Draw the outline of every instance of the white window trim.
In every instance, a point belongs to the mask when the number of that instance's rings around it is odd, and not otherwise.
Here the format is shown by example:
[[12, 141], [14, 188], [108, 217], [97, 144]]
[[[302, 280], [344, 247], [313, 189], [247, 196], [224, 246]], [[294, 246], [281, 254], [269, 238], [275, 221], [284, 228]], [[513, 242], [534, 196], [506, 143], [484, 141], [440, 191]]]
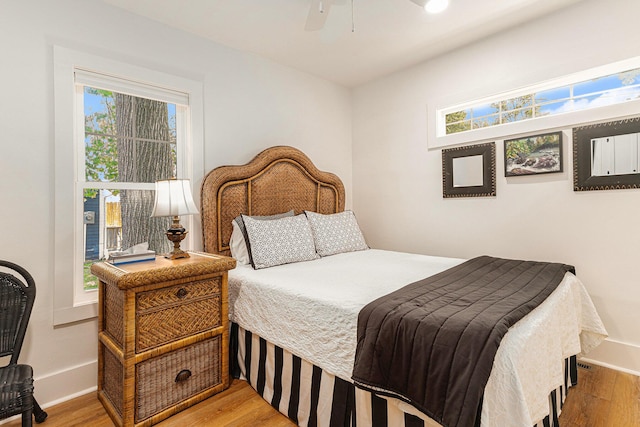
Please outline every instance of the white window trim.
[[[177, 177], [191, 179], [192, 174], [187, 160], [187, 154], [190, 144], [186, 138], [187, 120], [189, 97], [185, 92], [178, 92], [145, 83], [131, 81], [130, 79], [119, 78], [76, 67], [74, 67], [76, 130], [75, 146], [77, 159], [75, 184], [76, 200], [81, 200], [86, 189], [114, 190], [112, 189], [155, 190], [155, 183], [94, 182], [85, 180], [86, 172], [85, 165], [83, 161], [85, 154], [85, 144], [80, 142], [85, 141], [85, 113], [84, 104], [86, 87], [102, 89], [172, 104], [176, 105], [177, 153]], [[83, 282], [77, 276], [74, 280], [74, 305], [79, 306], [95, 302], [97, 298], [97, 290], [85, 291]], [[86, 233], [76, 233], [74, 242], [75, 260], [84, 259], [85, 249]], [[191, 241], [193, 237], [189, 234], [182, 243], [184, 248], [192, 248]], [[83, 204], [77, 203], [77, 208], [81, 211], [75, 212], [74, 217], [78, 220], [82, 216]], [[187, 229], [191, 229], [193, 218], [187, 217], [183, 219]], [[76, 264], [73, 268], [77, 275], [81, 268]]]
[[[84, 141], [73, 137], [77, 130], [74, 125], [75, 104], [74, 99], [76, 95], [74, 73], [76, 69], [92, 70], [107, 75], [118, 76], [188, 94], [190, 114], [186, 118], [190, 123], [190, 135], [184, 135], [192, 141], [180, 169], [184, 171], [181, 178], [191, 178], [195, 202], [199, 205], [199, 191], [204, 175], [203, 98], [203, 86], [201, 82], [82, 52], [54, 46], [53, 56], [54, 62], [55, 135], [54, 156], [55, 168], [54, 199], [54, 300], [53, 323], [58, 325], [85, 320], [98, 316], [97, 302], [74, 304], [74, 273], [77, 269], [74, 255], [77, 251], [78, 234], [83, 232], [76, 229], [74, 219], [76, 215], [83, 215], [75, 187], [76, 177], [76, 166], [79, 153], [73, 141]], [[183, 219], [189, 230], [190, 240], [184, 246], [190, 249], [202, 247], [200, 217], [195, 215]]]
[[534, 92], [567, 85], [631, 69], [640, 68], [640, 57], [634, 57], [626, 60], [613, 63], [572, 74], [545, 82], [506, 92], [478, 97], [470, 101], [466, 99], [461, 99], [460, 95], [453, 97], [444, 97], [437, 100], [427, 107], [427, 124], [428, 128], [427, 143], [428, 149], [433, 149], [470, 143], [478, 143], [505, 138], [542, 130], [559, 130], [594, 122], [625, 118], [638, 115], [640, 108], [640, 100], [549, 116], [544, 116], [522, 121], [492, 126], [446, 135], [445, 114], [461, 110], [468, 106], [484, 103], [490, 103], [498, 99], [506, 99]]

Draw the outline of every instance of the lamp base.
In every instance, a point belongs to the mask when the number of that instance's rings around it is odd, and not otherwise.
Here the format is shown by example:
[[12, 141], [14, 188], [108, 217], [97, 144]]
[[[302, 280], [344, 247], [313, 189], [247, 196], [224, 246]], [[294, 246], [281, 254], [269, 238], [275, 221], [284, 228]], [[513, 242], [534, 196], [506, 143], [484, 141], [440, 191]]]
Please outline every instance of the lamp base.
[[176, 252], [175, 248], [173, 251], [164, 255], [165, 258], [173, 260], [177, 259], [188, 258], [190, 257], [189, 253], [180, 249], [179, 248]]
[[172, 251], [164, 255], [165, 258], [173, 260], [185, 258], [189, 258], [191, 256], [187, 252], [180, 249], [180, 245], [181, 241], [185, 238], [188, 233], [185, 228], [180, 225], [178, 221], [178, 217], [174, 217], [174, 222], [171, 228], [169, 228], [165, 234], [170, 241], [173, 242], [174, 247]]

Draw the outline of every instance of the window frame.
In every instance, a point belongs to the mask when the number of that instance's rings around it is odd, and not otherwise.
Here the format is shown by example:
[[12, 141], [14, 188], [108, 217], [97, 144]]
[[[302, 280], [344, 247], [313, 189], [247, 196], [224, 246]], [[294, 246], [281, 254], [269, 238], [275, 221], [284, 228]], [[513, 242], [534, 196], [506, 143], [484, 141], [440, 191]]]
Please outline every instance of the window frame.
[[628, 101], [616, 104], [533, 118], [526, 120], [473, 129], [458, 133], [446, 134], [446, 115], [458, 111], [480, 104], [487, 104], [529, 94], [550, 90], [633, 69], [640, 68], [640, 56], [586, 70], [543, 82], [526, 86], [515, 90], [502, 92], [497, 94], [472, 96], [472, 100], [460, 98], [460, 95], [444, 97], [435, 101], [427, 110], [428, 131], [427, 144], [429, 149], [458, 145], [469, 143], [500, 139], [514, 135], [540, 131], [542, 129], [548, 130], [565, 128], [597, 121], [628, 117], [635, 115], [640, 107], [640, 100]]
[[[198, 188], [204, 175], [203, 114], [203, 86], [202, 82], [58, 46], [54, 46], [54, 108], [55, 114], [54, 179], [54, 302], [53, 325], [60, 325], [92, 318], [98, 315], [97, 298], [81, 301], [77, 298], [78, 286], [84, 281], [76, 275], [81, 272], [84, 261], [84, 229], [82, 225], [83, 207], [81, 202], [83, 196], [85, 177], [80, 175], [85, 168], [78, 166], [84, 158], [84, 122], [83, 91], [76, 82], [75, 71], [93, 73], [138, 87], [151, 87], [185, 94], [188, 104], [184, 116], [183, 134], [176, 136], [186, 142], [183, 153], [178, 158], [178, 173], [180, 178], [190, 179], [194, 188]], [[183, 245], [190, 249], [201, 246], [201, 226], [196, 216], [184, 217], [183, 222], [191, 232]], [[93, 188], [107, 188], [114, 187], [111, 183], [87, 182]], [[195, 201], [199, 205], [199, 192], [193, 190]], [[138, 90], [135, 96], [152, 97]], [[154, 189], [154, 183], [147, 183], [148, 189]], [[122, 189], [123, 182], [117, 186]]]

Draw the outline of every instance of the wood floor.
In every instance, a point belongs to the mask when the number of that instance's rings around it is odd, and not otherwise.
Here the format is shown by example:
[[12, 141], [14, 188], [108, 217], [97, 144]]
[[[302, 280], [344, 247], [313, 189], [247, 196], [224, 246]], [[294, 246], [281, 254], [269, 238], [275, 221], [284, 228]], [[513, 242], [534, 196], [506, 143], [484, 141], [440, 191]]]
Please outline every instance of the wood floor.
[[[590, 370], [579, 368], [579, 384], [570, 390], [560, 418], [561, 427], [640, 427], [640, 377], [592, 365]], [[271, 427], [294, 426], [292, 422], [279, 413], [259, 397], [246, 382], [235, 380], [228, 390], [171, 417], [157, 425], [161, 427], [206, 426], [227, 427]], [[112, 422], [97, 399], [95, 392], [46, 409], [50, 416], [42, 427], [72, 427], [76, 426], [113, 427]], [[15, 420], [5, 425], [9, 427], [20, 427], [20, 420]]]
[[559, 419], [561, 427], [640, 427], [640, 377], [594, 365], [591, 365], [591, 369], [578, 369], [578, 385], [570, 389]]
[[[296, 426], [288, 418], [278, 412], [267, 403], [244, 381], [234, 380], [229, 389], [183, 411], [155, 425], [161, 427], [212, 426], [219, 427], [251, 427], [255, 426], [274, 427], [285, 427]], [[91, 393], [46, 409], [49, 416], [45, 422], [39, 425], [46, 427], [113, 427], [114, 425], [94, 393]], [[19, 418], [1, 427], [19, 427], [21, 424]]]

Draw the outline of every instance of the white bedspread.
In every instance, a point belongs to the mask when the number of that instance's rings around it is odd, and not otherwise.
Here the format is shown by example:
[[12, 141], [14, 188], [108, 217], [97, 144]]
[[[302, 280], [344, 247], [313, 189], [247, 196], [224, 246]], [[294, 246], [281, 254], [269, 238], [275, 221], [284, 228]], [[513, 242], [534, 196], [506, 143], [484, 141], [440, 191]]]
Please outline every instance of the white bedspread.
[[[373, 249], [336, 255], [316, 260], [257, 270], [243, 264], [229, 272], [229, 304], [231, 321], [341, 378], [350, 381], [355, 355], [358, 313], [363, 306], [375, 299], [408, 284], [422, 279], [459, 264], [465, 260], [394, 252]], [[481, 420], [483, 426], [515, 426], [532, 425], [548, 414], [548, 394], [564, 382], [562, 359], [575, 354], [588, 352], [606, 337], [606, 331], [584, 287], [574, 275], [567, 273], [562, 283], [546, 301], [510, 329], [503, 339], [495, 358], [492, 372], [485, 390]]]

